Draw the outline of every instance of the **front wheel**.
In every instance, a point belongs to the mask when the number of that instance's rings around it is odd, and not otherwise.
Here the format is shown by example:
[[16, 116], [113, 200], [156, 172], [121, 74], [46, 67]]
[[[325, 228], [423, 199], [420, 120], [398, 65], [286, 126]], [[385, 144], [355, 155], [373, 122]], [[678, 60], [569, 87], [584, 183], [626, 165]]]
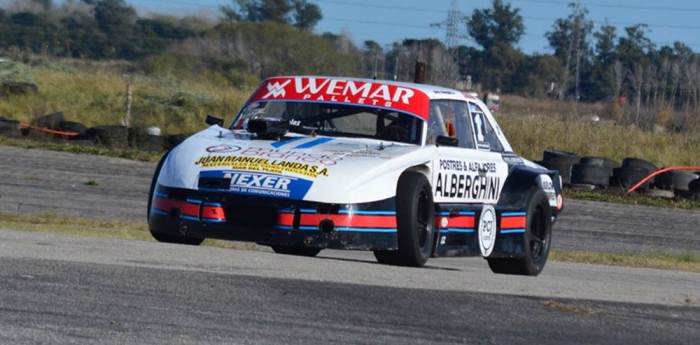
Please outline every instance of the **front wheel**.
[[[197, 238], [173, 235], [150, 230], [152, 237], [159, 242], [190, 245], [198, 246], [205, 240], [202, 238]], [[169, 150], [162, 157], [157, 165], [150, 185], [148, 202], [147, 203], [147, 219], [150, 228], [150, 221], [151, 211], [155, 189], [157, 184], [158, 177], [164, 163], [170, 152]]]
[[525, 233], [523, 237], [523, 258], [487, 258], [488, 264], [491, 269], [494, 273], [536, 276], [541, 273], [547, 261], [551, 242], [552, 218], [552, 213], [546, 193], [540, 189], [536, 189], [530, 196], [527, 203], [527, 217]]
[[418, 267], [424, 266], [432, 253], [435, 235], [434, 230], [434, 209], [431, 186], [426, 177], [421, 172], [404, 172], [398, 180], [396, 199], [396, 207], [398, 250], [378, 250], [373, 252], [379, 263], [395, 265]]

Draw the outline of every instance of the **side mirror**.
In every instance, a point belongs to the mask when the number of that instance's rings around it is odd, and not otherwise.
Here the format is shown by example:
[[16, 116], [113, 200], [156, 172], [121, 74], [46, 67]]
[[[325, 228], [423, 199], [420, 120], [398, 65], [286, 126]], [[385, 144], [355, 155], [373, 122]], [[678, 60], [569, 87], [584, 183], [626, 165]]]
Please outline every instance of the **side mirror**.
[[205, 122], [207, 124], [212, 125], [216, 125], [223, 126], [223, 119], [216, 117], [212, 115], [207, 114], [207, 116]]
[[438, 136], [436, 139], [436, 144], [439, 146], [450, 146], [457, 147], [459, 144], [459, 140], [455, 138], [444, 136]]

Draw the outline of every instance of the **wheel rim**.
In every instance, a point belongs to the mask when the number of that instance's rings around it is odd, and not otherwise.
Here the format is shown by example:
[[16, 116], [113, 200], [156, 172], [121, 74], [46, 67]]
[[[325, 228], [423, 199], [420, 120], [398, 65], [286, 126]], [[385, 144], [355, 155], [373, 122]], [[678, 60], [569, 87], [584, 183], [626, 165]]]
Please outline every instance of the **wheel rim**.
[[530, 240], [530, 251], [533, 261], [539, 262], [545, 251], [547, 244], [547, 225], [545, 217], [546, 213], [541, 205], [538, 205], [532, 218]]
[[417, 218], [416, 222], [418, 234], [419, 246], [420, 248], [424, 248], [428, 242], [430, 231], [430, 222], [429, 211], [427, 208], [428, 201], [428, 197], [424, 191], [422, 191], [419, 196], [417, 206]]

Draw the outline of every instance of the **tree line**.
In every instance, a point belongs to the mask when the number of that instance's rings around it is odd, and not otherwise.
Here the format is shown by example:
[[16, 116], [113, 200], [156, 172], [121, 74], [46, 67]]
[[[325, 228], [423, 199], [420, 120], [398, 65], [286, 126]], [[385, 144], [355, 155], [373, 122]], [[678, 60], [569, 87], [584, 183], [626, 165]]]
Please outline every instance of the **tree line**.
[[490, 7], [475, 10], [465, 18], [466, 30], [476, 45], [447, 47], [437, 39], [405, 39], [386, 48], [375, 41], [367, 41], [358, 47], [344, 34], [314, 33], [315, 26], [323, 17], [319, 6], [304, 0], [231, 0], [231, 4], [220, 7], [220, 18], [212, 19], [196, 16], [141, 15], [123, 0], [66, 0], [59, 5], [50, 0], [27, 0], [8, 2], [0, 12], [0, 49], [12, 58], [20, 59], [39, 54], [80, 59], [120, 59], [133, 61], [146, 72], [182, 74], [208, 72], [222, 76], [233, 86], [247, 85], [274, 74], [323, 74], [356, 76], [411, 81], [416, 61], [427, 62], [426, 82], [478, 91], [497, 91], [533, 97], [548, 97], [576, 102], [604, 102], [609, 105], [609, 116], [618, 121], [644, 126], [683, 126], [700, 118], [700, 61], [697, 53], [680, 41], [668, 46], [657, 46], [648, 38], [649, 28], [642, 23], [627, 27], [620, 33], [614, 25], [604, 24], [594, 31], [586, 9], [575, 3], [570, 4], [570, 15], [555, 21], [546, 35], [553, 54], [526, 54], [516, 47], [525, 32], [525, 24], [519, 9], [502, 0], [493, 0]]

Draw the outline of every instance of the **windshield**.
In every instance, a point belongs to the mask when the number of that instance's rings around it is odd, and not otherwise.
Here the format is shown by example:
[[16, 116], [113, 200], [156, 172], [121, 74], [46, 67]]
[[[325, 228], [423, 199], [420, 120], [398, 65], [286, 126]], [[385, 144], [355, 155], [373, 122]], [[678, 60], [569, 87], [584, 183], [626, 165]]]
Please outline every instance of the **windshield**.
[[335, 103], [288, 101], [260, 101], [248, 105], [241, 111], [232, 124], [232, 129], [245, 129], [250, 118], [267, 118], [288, 120], [291, 126], [290, 131], [304, 133], [314, 133], [319, 135], [343, 137], [361, 137], [415, 144], [422, 144], [423, 120], [410, 114], [397, 111], [364, 106]]

